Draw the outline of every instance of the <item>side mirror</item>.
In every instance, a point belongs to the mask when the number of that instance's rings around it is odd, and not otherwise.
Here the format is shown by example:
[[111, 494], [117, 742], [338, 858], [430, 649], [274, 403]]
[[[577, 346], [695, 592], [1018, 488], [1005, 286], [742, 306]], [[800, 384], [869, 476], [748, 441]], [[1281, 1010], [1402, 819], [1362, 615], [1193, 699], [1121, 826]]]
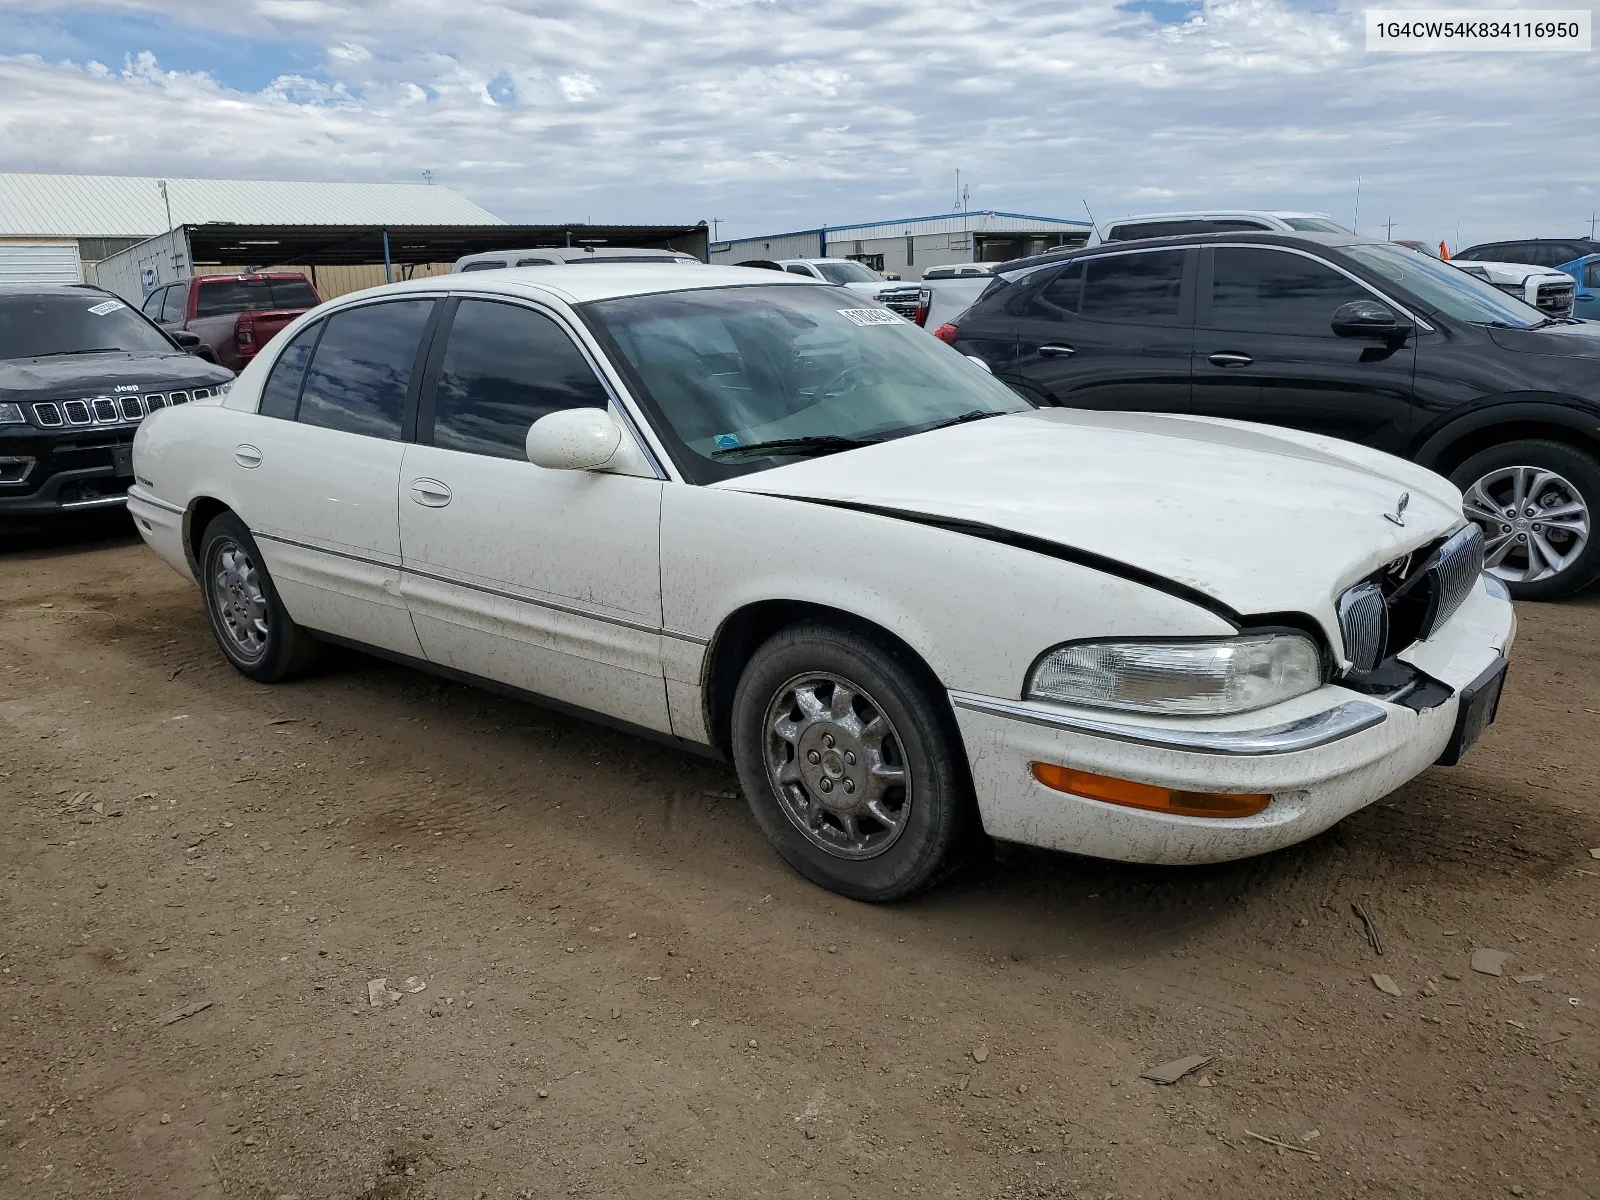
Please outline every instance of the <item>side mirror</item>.
[[599, 470], [611, 463], [622, 442], [623, 431], [609, 412], [602, 408], [585, 407], [562, 410], [548, 414], [534, 423], [527, 434], [525, 445], [527, 457], [534, 465], [555, 470]]
[[1356, 300], [1340, 306], [1333, 315], [1331, 326], [1336, 336], [1381, 341], [1397, 345], [1414, 331], [1414, 325], [1408, 320], [1401, 317], [1387, 306], [1374, 300]]
[[169, 330], [169, 336], [186, 352], [194, 352], [203, 342], [198, 335], [186, 330]]
[[993, 375], [992, 367], [982, 358], [975, 355], [967, 355], [968, 359], [989, 374]]

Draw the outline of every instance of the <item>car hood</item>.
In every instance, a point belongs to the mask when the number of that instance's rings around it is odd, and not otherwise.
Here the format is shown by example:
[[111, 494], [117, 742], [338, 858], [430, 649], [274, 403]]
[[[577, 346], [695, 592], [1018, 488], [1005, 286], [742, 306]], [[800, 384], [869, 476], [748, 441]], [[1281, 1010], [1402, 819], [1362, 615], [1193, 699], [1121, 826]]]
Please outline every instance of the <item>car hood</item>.
[[1491, 328], [1488, 332], [1497, 346], [1512, 352], [1573, 358], [1600, 359], [1600, 327], [1592, 323], [1584, 322], [1573, 324], [1557, 324], [1529, 330]]
[[231, 378], [231, 372], [181, 352], [114, 352], [0, 360], [0, 394], [27, 393], [51, 398], [70, 393], [74, 395], [113, 394], [119, 385], [130, 390], [143, 390], [159, 384], [213, 385]]
[[1522, 284], [1532, 277], [1543, 277], [1560, 276], [1565, 273], [1556, 269], [1533, 265], [1491, 261], [1461, 260], [1453, 263], [1459, 269], [1497, 284]]
[[[1339, 593], [1363, 576], [1462, 525], [1460, 494], [1447, 480], [1403, 460], [1334, 439], [1245, 423], [1174, 415], [1045, 409], [964, 424], [722, 481], [714, 487], [981, 524], [1096, 555], [1191, 589], [1243, 616], [1298, 612], [1315, 616], [1338, 646], [1335, 606]], [[1401, 526], [1388, 519], [1406, 492], [1410, 497]]]

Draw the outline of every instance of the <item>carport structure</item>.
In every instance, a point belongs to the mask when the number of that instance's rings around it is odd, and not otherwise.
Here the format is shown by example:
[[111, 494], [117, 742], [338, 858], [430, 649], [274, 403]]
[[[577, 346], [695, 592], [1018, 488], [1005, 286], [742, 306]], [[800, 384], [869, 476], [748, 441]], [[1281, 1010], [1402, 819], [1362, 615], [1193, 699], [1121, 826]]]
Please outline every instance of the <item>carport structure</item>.
[[496, 250], [550, 247], [652, 248], [687, 252], [705, 262], [710, 247], [706, 223], [692, 225], [496, 224], [448, 225], [276, 225], [212, 222], [179, 226], [101, 261], [90, 270], [90, 280], [137, 304], [157, 286], [195, 275], [244, 273], [270, 269], [305, 270], [324, 299], [384, 282], [443, 273], [462, 255]]

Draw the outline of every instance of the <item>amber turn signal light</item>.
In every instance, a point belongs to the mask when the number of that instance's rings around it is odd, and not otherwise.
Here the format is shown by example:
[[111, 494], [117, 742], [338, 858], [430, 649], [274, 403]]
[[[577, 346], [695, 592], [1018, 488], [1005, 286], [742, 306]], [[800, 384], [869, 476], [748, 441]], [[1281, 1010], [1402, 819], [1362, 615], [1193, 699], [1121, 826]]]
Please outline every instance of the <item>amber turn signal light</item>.
[[1034, 761], [1031, 772], [1039, 782], [1055, 790], [1122, 806], [1186, 816], [1217, 818], [1235, 818], [1251, 816], [1264, 810], [1272, 800], [1269, 794], [1213, 793], [1175, 790]]

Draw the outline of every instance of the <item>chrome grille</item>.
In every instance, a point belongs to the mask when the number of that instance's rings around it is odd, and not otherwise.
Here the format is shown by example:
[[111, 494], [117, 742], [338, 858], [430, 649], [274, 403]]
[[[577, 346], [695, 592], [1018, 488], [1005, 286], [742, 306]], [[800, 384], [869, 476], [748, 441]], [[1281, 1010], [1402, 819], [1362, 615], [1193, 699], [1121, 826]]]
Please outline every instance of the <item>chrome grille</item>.
[[1433, 599], [1429, 619], [1425, 622], [1421, 635], [1424, 640], [1449, 620], [1470, 594], [1484, 567], [1484, 535], [1480, 525], [1470, 524], [1453, 536], [1441, 547], [1427, 568]]
[[914, 319], [920, 287], [915, 286], [886, 289], [877, 293], [875, 297], [881, 304], [908, 320]]
[[1540, 311], [1550, 316], [1570, 316], [1573, 310], [1575, 286], [1575, 282], [1550, 281], [1537, 284], [1535, 304]]
[[95, 424], [104, 425], [127, 425], [137, 423], [150, 414], [172, 405], [210, 398], [215, 392], [208, 387], [164, 393], [151, 393], [143, 395], [99, 396], [73, 400], [32, 403], [31, 408], [35, 423], [42, 428], [57, 428], [65, 425], [80, 426]]
[[1346, 656], [1351, 662], [1354, 670], [1365, 672], [1373, 670], [1383, 658], [1389, 631], [1387, 602], [1378, 583], [1367, 581], [1348, 589], [1340, 598], [1338, 604], [1338, 617]]

